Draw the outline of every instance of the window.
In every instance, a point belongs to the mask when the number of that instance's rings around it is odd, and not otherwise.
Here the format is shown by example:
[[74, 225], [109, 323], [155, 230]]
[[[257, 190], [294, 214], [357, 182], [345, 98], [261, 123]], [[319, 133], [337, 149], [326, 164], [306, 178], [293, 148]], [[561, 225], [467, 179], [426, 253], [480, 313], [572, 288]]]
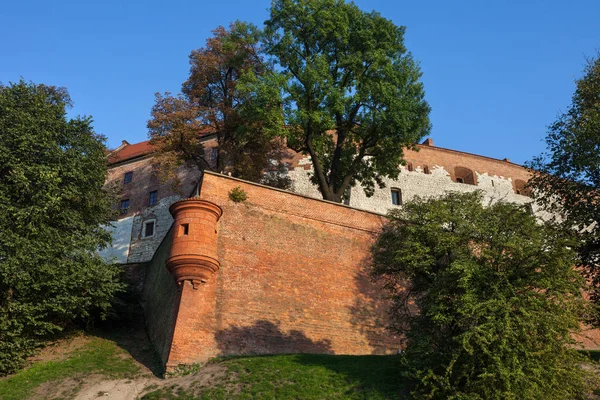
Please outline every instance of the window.
[[350, 205], [351, 187], [347, 187], [344, 193], [343, 200], [343, 204], [348, 205]]
[[522, 180], [516, 180], [514, 181], [515, 193], [517, 194], [531, 197], [531, 189], [528, 188], [526, 182]]
[[124, 184], [130, 183], [132, 181], [133, 173], [131, 170], [130, 172], [126, 172], [124, 176]]
[[182, 224], [181, 226], [180, 235], [188, 235], [189, 233], [189, 224]]
[[130, 203], [129, 199], [123, 199], [121, 202], [120, 209], [120, 213], [123, 215], [128, 213], [128, 211]]
[[160, 175], [160, 164], [153, 164], [151, 168], [151, 173], [150, 177], [152, 181], [157, 181]]
[[142, 234], [143, 239], [144, 238], [152, 237], [154, 236], [155, 228], [155, 220], [152, 220], [144, 222]]
[[411, 172], [414, 171], [414, 168], [412, 163], [408, 163], [407, 166], [407, 170]]
[[460, 183], [472, 185], [477, 185], [477, 183], [474, 172], [468, 168], [464, 167], [457, 166], [454, 170], [455, 182]]
[[429, 167], [426, 164], [423, 168], [424, 173], [427, 174], [431, 174]]
[[151, 206], [155, 205], [157, 202], [157, 191], [151, 191], [149, 194], [149, 199], [148, 204]]
[[392, 203], [394, 205], [402, 205], [402, 194], [400, 189], [396, 189], [395, 188], [391, 189]]

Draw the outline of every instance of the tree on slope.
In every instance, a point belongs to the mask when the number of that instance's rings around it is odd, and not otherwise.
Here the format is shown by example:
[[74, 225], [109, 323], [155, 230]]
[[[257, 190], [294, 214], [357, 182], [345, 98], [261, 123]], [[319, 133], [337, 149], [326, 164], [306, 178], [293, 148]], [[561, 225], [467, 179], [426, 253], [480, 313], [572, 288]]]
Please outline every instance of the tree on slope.
[[[528, 164], [533, 170], [534, 175], [528, 185], [533, 188], [534, 198], [549, 211], [564, 217], [567, 223], [575, 227], [580, 236], [579, 256], [578, 263], [593, 284], [592, 296], [596, 303], [600, 302], [600, 129], [600, 54], [589, 60], [584, 71], [584, 76], [576, 81], [576, 88], [570, 107], [550, 126], [546, 140], [548, 151]], [[600, 317], [596, 317], [598, 324]]]
[[579, 329], [579, 321], [586, 307], [581, 292], [585, 282], [573, 268], [574, 252], [571, 232], [548, 223], [540, 224], [520, 205], [498, 203], [484, 207], [480, 193], [453, 194], [437, 199], [419, 199], [390, 214], [390, 221], [373, 248], [375, 276], [382, 280], [392, 295], [394, 305], [392, 315], [399, 333], [406, 333], [408, 374], [418, 398], [445, 399], [551, 399], [584, 398], [586, 373], [580, 368], [580, 357], [573, 345], [571, 334]]
[[382, 177], [397, 177], [403, 157], [403, 147], [411, 146], [429, 132], [430, 126], [428, 116], [430, 109], [424, 98], [423, 84], [418, 81], [422, 73], [403, 43], [404, 27], [399, 27], [375, 12], [363, 12], [356, 5], [339, 0], [273, 0], [270, 19], [265, 22], [265, 51], [273, 57], [285, 79], [286, 121], [289, 128], [288, 144], [292, 149], [309, 155], [313, 163], [314, 173], [313, 182], [318, 185], [324, 199], [340, 202], [347, 188], [359, 182], [368, 195], [372, 194], [376, 183], [382, 186]]
[[66, 108], [71, 105], [68, 93], [64, 89], [21, 81], [7, 86], [0, 85], [0, 375], [14, 371], [43, 339], [60, 331], [74, 321], [88, 318], [95, 310], [104, 313], [109, 309], [111, 298], [123, 286], [118, 282], [118, 267], [104, 262], [97, 253], [97, 249], [108, 244], [111, 236], [100, 226], [109, 222], [111, 215], [111, 199], [102, 189], [107, 172], [106, 149], [103, 138], [93, 132], [90, 117], [67, 119]]
[[[205, 47], [192, 51], [190, 58], [190, 74], [188, 80], [182, 84], [182, 94], [176, 96], [157, 94], [148, 127], [151, 141], [157, 148], [157, 159], [162, 167], [163, 176], [174, 178], [176, 169], [184, 163], [202, 170], [215, 168], [219, 172], [230, 171], [233, 176], [254, 181], [262, 181], [263, 171], [272, 167], [272, 161], [283, 158], [282, 140], [275, 140], [280, 136], [283, 125], [278, 84], [273, 85], [266, 79], [258, 82], [258, 77], [265, 75], [271, 68], [262, 58], [259, 46], [257, 29], [252, 25], [237, 21], [227, 29], [219, 27], [213, 31], [214, 36], [208, 39]], [[216, 157], [212, 157], [203, 144], [203, 138], [208, 134], [215, 134], [217, 140]]]

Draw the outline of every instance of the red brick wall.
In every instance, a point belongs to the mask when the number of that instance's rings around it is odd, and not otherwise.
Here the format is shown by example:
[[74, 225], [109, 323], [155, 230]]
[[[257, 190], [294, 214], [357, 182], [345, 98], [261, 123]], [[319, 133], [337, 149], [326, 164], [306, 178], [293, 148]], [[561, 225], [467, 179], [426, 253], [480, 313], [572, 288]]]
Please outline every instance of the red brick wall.
[[[367, 277], [369, 247], [384, 221], [382, 216], [247, 183], [218, 175], [205, 174], [200, 197], [219, 205], [224, 211], [218, 225], [218, 253], [221, 266], [212, 279], [195, 291], [187, 281], [184, 285], [168, 366], [204, 361], [211, 356], [237, 354], [294, 353], [379, 354], [396, 352], [400, 346], [398, 338], [385, 331], [387, 305], [382, 290]], [[228, 199], [228, 192], [238, 185], [249, 195], [244, 203], [235, 203]]]

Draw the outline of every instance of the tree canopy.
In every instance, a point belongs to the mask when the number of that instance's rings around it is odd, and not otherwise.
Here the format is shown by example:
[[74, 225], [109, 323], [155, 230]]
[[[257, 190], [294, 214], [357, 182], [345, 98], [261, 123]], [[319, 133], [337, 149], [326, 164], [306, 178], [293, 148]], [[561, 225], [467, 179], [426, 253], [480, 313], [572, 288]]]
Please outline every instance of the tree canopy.
[[572, 97], [571, 104], [566, 112], [562, 113], [554, 123], [550, 125], [546, 139], [547, 151], [528, 164], [533, 170], [533, 177], [528, 184], [533, 190], [534, 198], [549, 211], [561, 216], [569, 226], [575, 227], [580, 239], [578, 263], [594, 286], [592, 296], [596, 302], [600, 302], [600, 130], [600, 54], [588, 61], [582, 77], [576, 81], [576, 90]]
[[0, 85], [0, 374], [5, 374], [19, 367], [24, 359], [41, 340], [59, 331], [74, 321], [88, 318], [93, 311], [107, 312], [112, 296], [123, 287], [118, 280], [119, 268], [100, 259], [97, 250], [109, 243], [110, 234], [100, 226], [108, 223], [112, 214], [110, 196], [102, 190], [107, 171], [106, 149], [103, 137], [93, 132], [91, 117], [67, 118], [66, 109], [71, 103], [66, 89], [21, 81], [7, 86]]
[[284, 81], [283, 92], [289, 145], [292, 149], [310, 155], [315, 173], [313, 179], [325, 199], [340, 202], [347, 188], [359, 182], [368, 194], [372, 194], [375, 184], [383, 185], [382, 177], [397, 177], [403, 158], [403, 147], [415, 145], [431, 129], [428, 117], [430, 108], [424, 98], [423, 84], [419, 80], [421, 73], [419, 67], [405, 47], [403, 39], [405, 28], [397, 26], [376, 12], [364, 12], [355, 5], [341, 0], [273, 0], [270, 17], [265, 23], [264, 38], [265, 51], [272, 56]]
[[[282, 140], [273, 140], [281, 135], [283, 124], [278, 91], [258, 83], [258, 77], [265, 75], [271, 68], [263, 59], [259, 44], [258, 31], [253, 25], [237, 21], [228, 28], [219, 27], [213, 31], [214, 36], [207, 39], [205, 46], [190, 53], [190, 75], [182, 86], [182, 93], [176, 96], [156, 94], [156, 100], [148, 126], [151, 143], [157, 147], [157, 160], [161, 165], [165, 176], [175, 177], [174, 170], [183, 163], [200, 169], [214, 169], [220, 172], [230, 172], [233, 176], [257, 182], [263, 180], [263, 170], [273, 169], [273, 160], [279, 161], [283, 156]], [[217, 143], [214, 154], [204, 147], [205, 136], [215, 134]], [[280, 181], [281, 185], [286, 186], [285, 181]]]
[[390, 214], [390, 223], [384, 230], [373, 248], [374, 276], [384, 283], [393, 300], [392, 318], [395, 322], [394, 329], [406, 336], [406, 357], [410, 380], [417, 398], [446, 399], [551, 399], [584, 398], [586, 373], [580, 368], [580, 357], [575, 349], [571, 333], [578, 331], [580, 319], [586, 309], [586, 301], [582, 298], [583, 280], [573, 266], [575, 254], [572, 249], [574, 242], [570, 231], [549, 223], [539, 223], [524, 207], [513, 204], [497, 203], [483, 207], [481, 193], [450, 193], [439, 199], [419, 199]]

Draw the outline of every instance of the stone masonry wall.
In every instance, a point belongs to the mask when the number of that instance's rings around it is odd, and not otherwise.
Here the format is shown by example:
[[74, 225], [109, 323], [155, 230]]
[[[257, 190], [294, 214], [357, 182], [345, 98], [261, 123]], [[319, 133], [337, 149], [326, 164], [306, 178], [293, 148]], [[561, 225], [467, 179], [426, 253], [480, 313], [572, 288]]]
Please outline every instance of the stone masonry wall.
[[[200, 362], [217, 355], [286, 353], [376, 354], [396, 353], [400, 346], [399, 339], [385, 330], [388, 303], [382, 290], [368, 278], [369, 250], [375, 235], [381, 228], [385, 218], [380, 215], [268, 188], [207, 172], [201, 190], [201, 199], [215, 203], [222, 208], [223, 214], [217, 226], [220, 268], [209, 281], [195, 291], [188, 282], [184, 283], [177, 322], [177, 335], [172, 343], [168, 366], [173, 368], [180, 364]], [[245, 202], [233, 203], [227, 194], [238, 185], [249, 195]], [[210, 325], [212, 333], [205, 331]]]
[[[349, 205], [362, 209], [381, 213], [385, 213], [397, 206], [392, 204], [391, 188], [401, 189], [403, 202], [409, 201], [417, 196], [422, 197], [440, 196], [447, 191], [467, 192], [481, 190], [486, 201], [505, 201], [520, 204], [532, 204], [533, 211], [543, 215], [529, 197], [516, 193], [515, 181], [526, 182], [530, 176], [529, 172], [523, 167], [510, 162], [431, 146], [419, 145], [417, 151], [405, 150], [405, 158], [407, 163], [397, 179], [383, 179], [386, 187], [382, 189], [376, 188], [373, 197], [367, 197], [361, 187], [352, 187]], [[308, 157], [297, 161], [297, 166], [289, 171], [295, 192], [317, 198], [321, 197], [317, 187], [311, 183], [312, 165]], [[456, 167], [472, 170], [475, 176], [475, 185], [456, 182]]]

